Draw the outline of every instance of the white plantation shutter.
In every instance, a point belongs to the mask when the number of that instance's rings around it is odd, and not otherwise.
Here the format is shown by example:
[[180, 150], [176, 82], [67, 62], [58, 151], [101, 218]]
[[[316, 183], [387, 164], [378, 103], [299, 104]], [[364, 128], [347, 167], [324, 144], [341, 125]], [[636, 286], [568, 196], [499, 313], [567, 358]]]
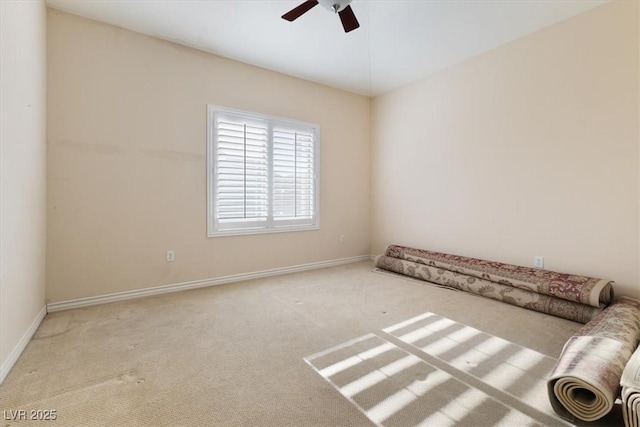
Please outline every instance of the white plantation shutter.
[[258, 121], [252, 121], [226, 114], [220, 114], [216, 122], [216, 162], [214, 167], [216, 184], [215, 188], [217, 201], [215, 215], [220, 228], [233, 228], [242, 225], [246, 227], [257, 226], [268, 219], [268, 164], [267, 125]]
[[314, 134], [309, 131], [300, 131], [278, 126], [273, 128], [273, 215], [274, 221], [281, 223], [303, 224], [308, 223], [313, 219], [315, 211], [314, 156]]
[[209, 145], [208, 222], [209, 236], [280, 231], [316, 229], [318, 225], [317, 172], [318, 126], [255, 114], [209, 106]]

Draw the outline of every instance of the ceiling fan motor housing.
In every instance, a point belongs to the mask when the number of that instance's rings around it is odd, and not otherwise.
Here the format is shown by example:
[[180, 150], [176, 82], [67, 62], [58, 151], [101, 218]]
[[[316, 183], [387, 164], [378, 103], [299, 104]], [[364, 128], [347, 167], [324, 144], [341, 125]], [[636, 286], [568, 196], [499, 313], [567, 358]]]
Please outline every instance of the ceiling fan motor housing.
[[307, 0], [283, 15], [282, 18], [290, 22], [294, 21], [307, 12], [319, 4], [338, 15], [342, 24], [345, 34], [360, 27], [360, 25], [351, 7], [350, 6], [351, 0]]
[[318, 0], [319, 3], [324, 7], [329, 10], [333, 12], [338, 13], [345, 9], [351, 2], [353, 0]]

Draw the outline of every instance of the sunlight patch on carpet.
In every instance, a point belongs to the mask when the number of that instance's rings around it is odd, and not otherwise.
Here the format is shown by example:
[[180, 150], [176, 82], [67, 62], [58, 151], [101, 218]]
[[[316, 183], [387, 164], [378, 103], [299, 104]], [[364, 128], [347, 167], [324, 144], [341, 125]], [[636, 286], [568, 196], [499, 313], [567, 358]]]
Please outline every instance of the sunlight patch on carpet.
[[[522, 426], [542, 425], [539, 421], [501, 402], [448, 373], [433, 366], [421, 358], [374, 334], [369, 334], [304, 358], [305, 362], [375, 424], [381, 426], [433, 425], [442, 426], [478, 426], [511, 426], [515, 424]], [[441, 318], [433, 320], [433, 329], [444, 331], [456, 322]], [[429, 319], [432, 315], [408, 322], [391, 331], [397, 331]], [[413, 336], [423, 335], [421, 331]]]
[[510, 395], [541, 412], [559, 421], [548, 402], [546, 390], [546, 379], [556, 363], [556, 359], [522, 346], [432, 313], [426, 313], [384, 329], [388, 333], [418, 350], [478, 379], [494, 388]]

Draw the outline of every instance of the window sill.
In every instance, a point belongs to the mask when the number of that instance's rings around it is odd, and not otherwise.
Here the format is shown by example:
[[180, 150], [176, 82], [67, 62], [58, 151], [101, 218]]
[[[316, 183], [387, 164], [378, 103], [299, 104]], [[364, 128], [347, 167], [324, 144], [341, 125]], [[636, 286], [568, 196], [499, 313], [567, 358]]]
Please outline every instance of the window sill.
[[319, 225], [314, 225], [310, 226], [304, 225], [306, 226], [288, 226], [269, 228], [241, 229], [232, 229], [210, 232], [209, 231], [207, 237], [211, 238], [222, 237], [265, 234], [280, 233], [290, 232], [309, 231], [314, 231], [320, 229]]

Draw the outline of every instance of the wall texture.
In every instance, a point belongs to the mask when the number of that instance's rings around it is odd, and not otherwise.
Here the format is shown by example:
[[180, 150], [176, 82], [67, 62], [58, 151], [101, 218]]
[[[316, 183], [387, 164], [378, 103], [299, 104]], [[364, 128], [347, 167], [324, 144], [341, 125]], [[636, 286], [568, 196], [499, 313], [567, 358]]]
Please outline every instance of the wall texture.
[[0, 360], [0, 379], [1, 383], [44, 315], [45, 294], [46, 182], [45, 152], [46, 100], [46, 59], [45, 55], [46, 11], [43, 1], [0, 1], [0, 133]]
[[[207, 54], [202, 52], [54, 10], [48, 10], [48, 46], [48, 182], [47, 302], [54, 302], [163, 285], [369, 254], [369, 189], [370, 99], [362, 97]], [[320, 231], [210, 238], [206, 238], [206, 107], [208, 103], [317, 123], [321, 126]], [[175, 249], [176, 262], [165, 263], [165, 250]], [[339, 243], [340, 234], [347, 236], [344, 245]]]
[[605, 5], [511, 43], [373, 100], [372, 110], [372, 253], [381, 253], [387, 244], [395, 243], [523, 265], [532, 265], [534, 255], [544, 256], [547, 269], [616, 279], [619, 293], [640, 297], [639, 183], [639, 45], [638, 2], [621, 1]]

